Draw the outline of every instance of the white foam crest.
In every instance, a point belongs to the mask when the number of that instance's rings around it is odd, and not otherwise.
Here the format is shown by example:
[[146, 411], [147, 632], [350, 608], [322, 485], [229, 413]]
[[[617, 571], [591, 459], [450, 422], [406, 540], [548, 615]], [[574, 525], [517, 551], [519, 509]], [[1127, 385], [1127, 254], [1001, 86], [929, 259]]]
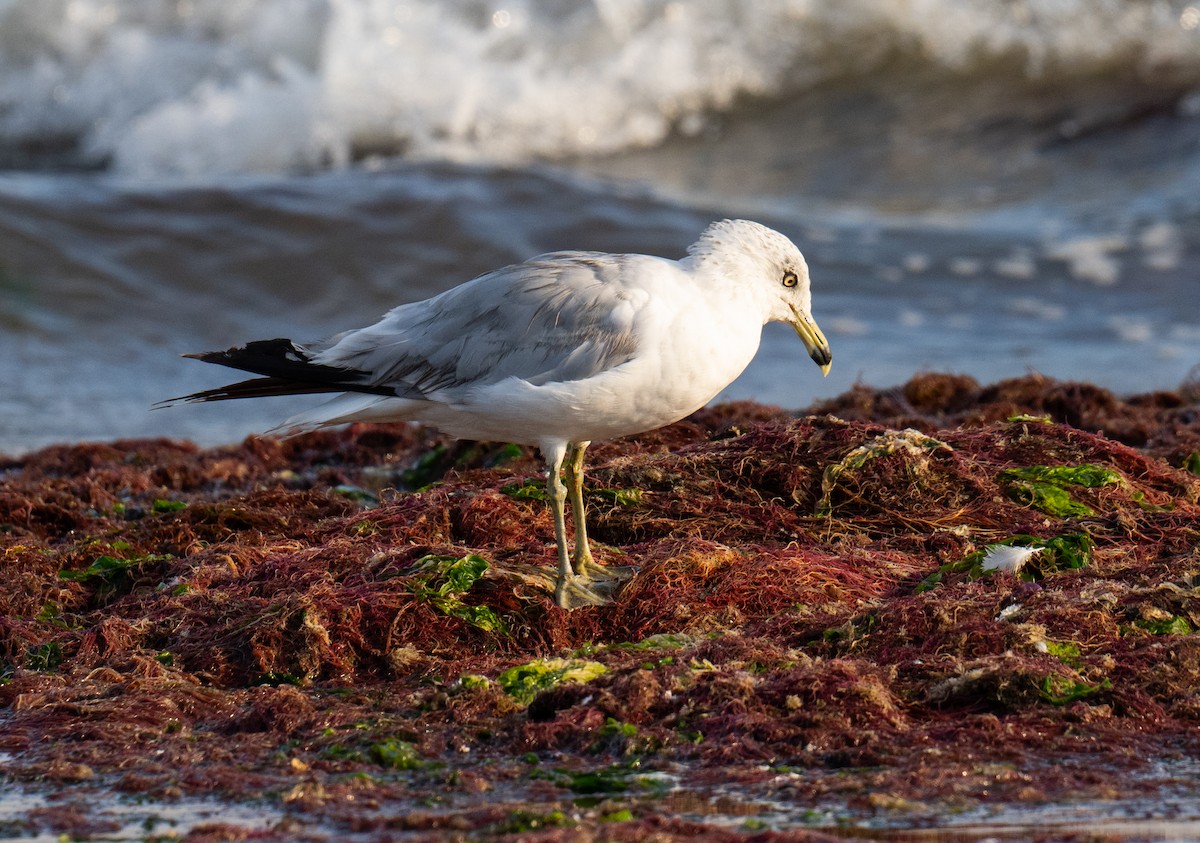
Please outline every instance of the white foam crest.
[[828, 4], [810, 0], [591, 0], [174, 0], [0, 0], [0, 146], [34, 148], [49, 141], [76, 142], [83, 156], [134, 173], [273, 171], [337, 164], [370, 152], [510, 163], [605, 153], [657, 144], [674, 132], [700, 132], [708, 115], [729, 110], [746, 97], [781, 99], [846, 74], [869, 72], [899, 51], [952, 72], [984, 71], [996, 57], [1017, 56], [1031, 76], [1069, 75], [1119, 65], [1200, 80], [1200, 30], [1186, 26], [1177, 3], [1106, 0], [848, 0]]
[[1121, 0], [1017, 0], [1001, 4], [990, 0], [900, 0], [872, 4], [881, 19], [888, 19], [894, 30], [914, 39], [931, 58], [948, 67], [964, 69], [997, 56], [1012, 55], [1024, 56], [1029, 76], [1044, 76], [1057, 69], [1077, 73], [1132, 60], [1148, 71], [1173, 62], [1195, 66], [1197, 48], [1200, 44], [1196, 31], [1187, 27], [1182, 4], [1155, 0], [1135, 4]]
[[186, 100], [170, 100], [131, 120], [119, 138], [108, 138], [108, 133], [100, 132], [92, 143], [102, 150], [110, 143], [114, 167], [125, 173], [149, 176], [171, 173], [189, 177], [238, 172], [275, 172], [320, 166], [325, 158], [313, 89], [316, 81], [297, 67], [280, 58], [275, 64], [276, 78], [267, 78], [255, 72], [239, 76], [230, 87], [202, 81]]
[[397, 4], [388, 0], [333, 0], [334, 17], [325, 43], [327, 60], [322, 81], [331, 124], [351, 128], [346, 142], [366, 147], [399, 141], [416, 154], [511, 161], [611, 151], [656, 143], [687, 116], [726, 108], [742, 93], [768, 94], [778, 82], [788, 59], [780, 39], [779, 18], [786, 15], [787, 5], [763, 3], [731, 29], [731, 7], [724, 3], [601, 2], [562, 7], [560, 14], [546, 14], [550, 4], [528, 0], [479, 9], [475, 14], [447, 14], [442, 7], [419, 3]]

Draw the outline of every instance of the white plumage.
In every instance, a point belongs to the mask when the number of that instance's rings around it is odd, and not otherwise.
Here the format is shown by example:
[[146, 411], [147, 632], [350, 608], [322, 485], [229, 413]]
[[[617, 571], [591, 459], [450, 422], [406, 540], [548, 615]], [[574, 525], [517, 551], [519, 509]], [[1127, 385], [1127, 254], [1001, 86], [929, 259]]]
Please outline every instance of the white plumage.
[[[536, 445], [545, 458], [560, 561], [555, 597], [560, 606], [589, 600], [590, 590], [576, 578], [591, 574], [592, 561], [582, 513], [582, 458], [589, 442], [646, 431], [678, 420], [705, 405], [744, 370], [758, 349], [763, 324], [772, 320], [792, 323], [814, 361], [827, 373], [831, 358], [827, 341], [811, 316], [808, 268], [799, 250], [786, 237], [754, 222], [726, 220], [709, 225], [682, 260], [588, 252], [556, 252], [493, 271], [432, 298], [393, 309], [376, 324], [303, 346], [282, 339], [251, 343], [243, 347], [192, 356], [266, 376], [173, 400], [203, 401], [312, 392], [338, 392], [334, 398], [283, 423], [278, 429], [289, 433], [348, 422], [413, 420], [428, 423], [455, 437]], [[567, 552], [564, 505], [569, 495], [576, 532], [574, 555]], [[559, 478], [565, 466], [568, 486]]]

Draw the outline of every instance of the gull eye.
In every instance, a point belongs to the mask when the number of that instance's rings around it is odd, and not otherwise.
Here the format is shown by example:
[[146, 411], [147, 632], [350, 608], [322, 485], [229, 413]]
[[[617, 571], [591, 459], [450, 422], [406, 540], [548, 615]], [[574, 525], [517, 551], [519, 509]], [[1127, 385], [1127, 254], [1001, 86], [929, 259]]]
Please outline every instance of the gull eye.
[[782, 285], [789, 288], [793, 288], [797, 286], [799, 280], [798, 276], [795, 272], [788, 270], [782, 276]]

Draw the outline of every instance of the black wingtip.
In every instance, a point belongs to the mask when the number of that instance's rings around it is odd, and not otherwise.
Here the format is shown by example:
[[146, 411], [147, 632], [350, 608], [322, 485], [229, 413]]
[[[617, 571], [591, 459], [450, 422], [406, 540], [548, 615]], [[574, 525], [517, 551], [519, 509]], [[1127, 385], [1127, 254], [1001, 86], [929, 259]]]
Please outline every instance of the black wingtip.
[[[311, 367], [309, 352], [286, 337], [276, 339], [252, 341], [243, 346], [237, 346], [221, 351], [212, 351], [184, 354], [183, 357], [269, 376], [295, 376], [301, 370]], [[316, 367], [338, 371], [334, 367]]]
[[301, 382], [290, 381], [282, 378], [264, 377], [251, 379], [186, 395], [169, 398], [152, 405], [152, 409], [161, 409], [183, 403], [196, 403], [250, 398], [343, 392], [348, 391], [344, 385]]
[[389, 396], [396, 395], [394, 388], [368, 383], [366, 373], [357, 370], [312, 363], [308, 351], [285, 337], [252, 342], [225, 350], [183, 354], [182, 357], [225, 366], [263, 376], [162, 401], [153, 405], [152, 409], [160, 409], [180, 404], [262, 397], [347, 392], [359, 392]]

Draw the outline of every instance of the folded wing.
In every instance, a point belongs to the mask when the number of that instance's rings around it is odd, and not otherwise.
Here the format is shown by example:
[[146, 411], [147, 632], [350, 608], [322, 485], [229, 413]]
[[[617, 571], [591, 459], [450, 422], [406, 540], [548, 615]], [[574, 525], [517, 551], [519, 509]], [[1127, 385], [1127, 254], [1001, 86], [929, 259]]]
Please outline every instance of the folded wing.
[[394, 308], [375, 324], [303, 346], [283, 338], [252, 342], [242, 347], [187, 356], [264, 376], [167, 401], [209, 401], [296, 394], [349, 392], [427, 400], [453, 400], [454, 391], [516, 377], [536, 385], [583, 379], [625, 363], [638, 353], [633, 324], [648, 295], [643, 291], [628, 289], [622, 281], [629, 261], [654, 259], [585, 252], [562, 252], [545, 255], [495, 271], [430, 299]]

